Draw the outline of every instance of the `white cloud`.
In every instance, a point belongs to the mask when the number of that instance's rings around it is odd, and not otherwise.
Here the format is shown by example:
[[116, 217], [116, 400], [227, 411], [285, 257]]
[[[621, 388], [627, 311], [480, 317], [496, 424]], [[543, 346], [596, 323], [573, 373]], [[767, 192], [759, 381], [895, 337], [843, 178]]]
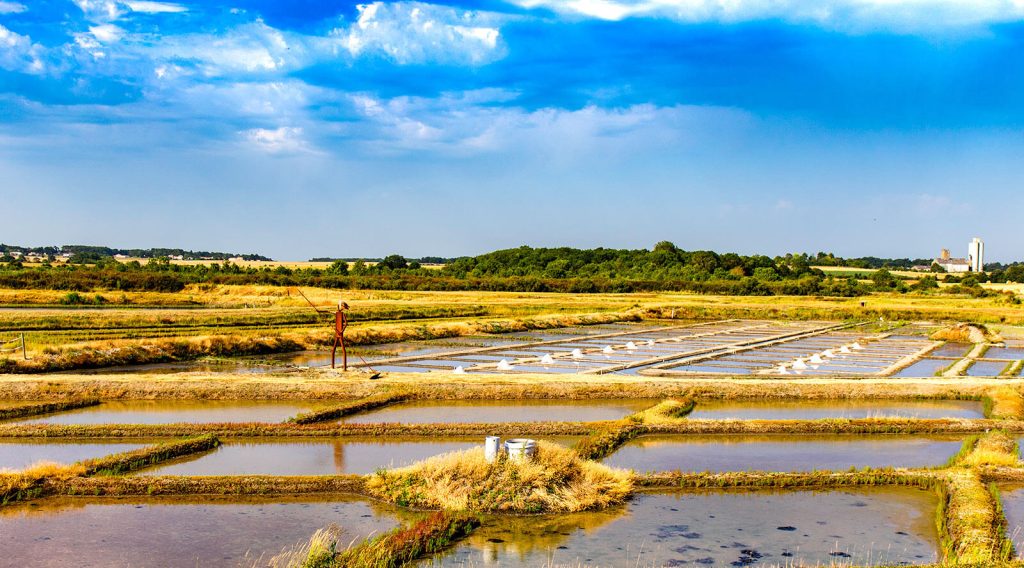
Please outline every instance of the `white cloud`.
[[93, 21], [112, 21], [117, 19], [125, 13], [125, 8], [119, 2], [112, 0], [72, 0], [81, 10], [86, 19]]
[[102, 25], [91, 26], [89, 30], [93, 37], [101, 43], [111, 43], [116, 42], [124, 36], [124, 30], [117, 26], [112, 24], [100, 24]]
[[45, 55], [45, 48], [37, 44], [32, 43], [30, 37], [16, 33], [0, 24], [0, 67], [7, 70], [35, 74], [43, 73], [47, 68], [43, 60]]
[[260, 149], [269, 153], [280, 154], [309, 153], [311, 149], [303, 138], [303, 129], [298, 127], [280, 127], [275, 129], [254, 128], [243, 132], [243, 136], [246, 140]]
[[693, 23], [712, 22], [728, 23], [775, 19], [796, 23], [810, 23], [837, 30], [853, 32], [880, 29], [902, 32], [912, 32], [976, 26], [1014, 21], [1024, 18], [1024, 1], [1019, 0], [858, 0], [534, 0], [507, 0], [524, 8], [544, 8], [566, 15], [615, 21], [635, 17], [664, 18]]
[[26, 12], [28, 8], [23, 4], [16, 2], [0, 0], [0, 14], [13, 14]]
[[351, 26], [334, 30], [331, 35], [337, 39], [341, 47], [355, 57], [367, 54], [380, 54], [401, 64], [410, 64], [430, 62], [444, 62], [477, 65], [491, 62], [503, 56], [504, 50], [500, 42], [500, 24], [504, 19], [496, 14], [464, 10], [416, 2], [374, 3], [359, 6], [359, 18]]
[[111, 22], [122, 18], [133, 12], [150, 14], [187, 12], [188, 8], [179, 4], [144, 0], [72, 0], [81, 9], [86, 19], [95, 22]]
[[189, 11], [187, 7], [178, 4], [150, 1], [137, 0], [139, 1], [127, 1], [123, 3], [133, 12], [146, 13], [181, 13]]

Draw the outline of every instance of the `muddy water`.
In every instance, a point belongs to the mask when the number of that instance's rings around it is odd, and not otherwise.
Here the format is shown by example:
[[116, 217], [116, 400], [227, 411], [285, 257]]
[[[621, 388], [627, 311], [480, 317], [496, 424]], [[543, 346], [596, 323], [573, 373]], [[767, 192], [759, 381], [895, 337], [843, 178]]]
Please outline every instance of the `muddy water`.
[[764, 492], [742, 492], [691, 494], [640, 494], [620, 509], [595, 513], [521, 519], [493, 519], [450, 552], [432, 560], [438, 566], [496, 565], [501, 566], [663, 566], [830, 565], [837, 562], [864, 565], [935, 562], [938, 557], [938, 541], [933, 522], [937, 500], [933, 493], [903, 488], [845, 491], [772, 493]]
[[419, 401], [394, 405], [370, 412], [347, 417], [343, 422], [354, 423], [473, 423], [525, 422], [544, 421], [592, 421], [615, 420], [657, 404], [658, 400], [632, 399], [602, 400], [559, 400], [484, 400], [462, 401]]
[[111, 454], [134, 450], [145, 446], [145, 444], [97, 441], [77, 442], [47, 441], [49, 440], [27, 442], [22, 440], [16, 441], [0, 441], [0, 470], [9, 469], [15, 470], [24, 468], [40, 462], [52, 462], [68, 464], [87, 459], [99, 458]]
[[641, 471], [691, 471], [695, 472], [844, 470], [854, 467], [919, 467], [941, 465], [961, 448], [962, 440], [954, 437], [854, 436], [752, 436], [711, 435], [707, 436], [644, 436], [630, 442], [603, 461], [607, 465]]
[[334, 497], [330, 500], [290, 500], [286, 498], [247, 501], [158, 499], [46, 499], [0, 509], [0, 548], [3, 552], [2, 564], [6, 566], [30, 567], [73, 566], [77, 568], [94, 567], [187, 566], [220, 567], [252, 566], [262, 556], [260, 566], [284, 548], [307, 540], [316, 531], [333, 523], [342, 530], [340, 540], [346, 543], [397, 527], [400, 513], [391, 508], [345, 497]]
[[77, 424], [148, 424], [193, 423], [262, 422], [281, 422], [294, 415], [328, 403], [233, 401], [112, 401], [91, 407], [28, 419], [14, 420], [19, 423]]
[[689, 417], [695, 419], [769, 419], [774, 420], [797, 419], [807, 420], [829, 418], [905, 417], [916, 418], [984, 418], [982, 402], [972, 401], [870, 400], [866, 401], [840, 400], [826, 401], [711, 401], [699, 403]]

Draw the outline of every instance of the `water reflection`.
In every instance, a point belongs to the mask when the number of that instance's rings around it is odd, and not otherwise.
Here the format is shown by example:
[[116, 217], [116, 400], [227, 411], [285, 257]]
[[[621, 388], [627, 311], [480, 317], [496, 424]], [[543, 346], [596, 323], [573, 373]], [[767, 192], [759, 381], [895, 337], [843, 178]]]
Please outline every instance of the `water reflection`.
[[693, 472], [846, 470], [852, 467], [921, 467], [942, 465], [962, 447], [962, 439], [954, 436], [870, 436], [861, 437], [849, 435], [798, 436], [780, 435], [745, 436], [723, 435], [693, 436], [642, 436], [628, 443], [603, 461], [607, 465], [641, 471], [672, 471], [677, 470]]
[[240, 400], [217, 401], [204, 400], [132, 400], [128, 401], [106, 401], [99, 405], [60, 413], [12, 421], [18, 423], [32, 424], [36, 423], [57, 424], [149, 424], [196, 423], [281, 422], [299, 413], [330, 404], [329, 402], [309, 401], [287, 402]]
[[935, 418], [983, 418], [983, 403], [976, 401], [937, 400], [824, 400], [820, 401], [766, 400], [734, 400], [730, 401], [700, 401], [689, 417], [695, 419], [739, 419], [743, 420], [762, 419], [782, 420], [787, 419], [813, 420], [827, 418], [846, 418], [897, 417], [926, 419]]
[[272, 499], [163, 498], [103, 499], [63, 498], [42, 500], [0, 508], [0, 550], [4, 551], [3, 565], [25, 567], [62, 566], [88, 567], [183, 566], [236, 567], [248, 558], [269, 558], [284, 548], [306, 540], [316, 531], [332, 523], [339, 526], [344, 544], [386, 531], [419, 515], [345, 496], [333, 496], [326, 499], [276, 497]]
[[934, 493], [904, 487], [860, 490], [816, 492], [729, 492], [694, 494], [640, 494], [621, 509], [596, 513], [522, 519], [492, 518], [478, 532], [451, 551], [426, 563], [438, 566], [494, 565], [503, 566], [713, 566], [825, 564], [840, 562], [864, 565], [935, 562], [939, 555], [937, 534], [932, 521], [937, 503]]

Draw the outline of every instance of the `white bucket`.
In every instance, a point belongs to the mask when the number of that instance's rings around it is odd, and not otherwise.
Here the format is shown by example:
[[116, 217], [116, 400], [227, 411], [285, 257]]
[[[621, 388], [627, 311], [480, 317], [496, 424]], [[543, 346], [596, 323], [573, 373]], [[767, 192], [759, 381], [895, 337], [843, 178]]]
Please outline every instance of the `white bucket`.
[[522, 439], [510, 439], [505, 442], [505, 448], [509, 459], [515, 461], [530, 461], [536, 454], [536, 442], [531, 439], [520, 438]]
[[488, 463], [492, 463], [497, 459], [500, 448], [500, 437], [496, 436], [487, 436], [485, 439], [485, 459]]

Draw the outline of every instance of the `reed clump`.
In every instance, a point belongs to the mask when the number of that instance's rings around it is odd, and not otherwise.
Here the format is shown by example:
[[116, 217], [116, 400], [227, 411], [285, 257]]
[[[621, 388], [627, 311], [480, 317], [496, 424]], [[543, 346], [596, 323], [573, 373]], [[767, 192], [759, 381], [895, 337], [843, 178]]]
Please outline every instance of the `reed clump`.
[[70, 465], [61, 464], [50, 462], [40, 462], [20, 471], [6, 472], [0, 470], [0, 505], [16, 501], [31, 499], [43, 495], [46, 491], [45, 485], [50, 481], [66, 479], [86, 474], [86, 468], [80, 464]]
[[335, 551], [336, 546], [319, 545], [318, 554], [311, 554], [301, 568], [396, 568], [409, 564], [417, 559], [443, 550], [468, 535], [480, 525], [479, 519], [473, 514], [457, 511], [440, 511], [408, 527], [400, 527], [378, 537], [367, 540], [341, 553]]
[[516, 513], [571, 512], [602, 508], [621, 502], [633, 491], [631, 473], [581, 458], [575, 451], [542, 441], [537, 443], [537, 455], [531, 460], [513, 460], [502, 454], [492, 463], [487, 463], [482, 447], [437, 456], [407, 467], [393, 470], [381, 470], [367, 478], [366, 487], [369, 494], [402, 506], [417, 508], [462, 511]]

